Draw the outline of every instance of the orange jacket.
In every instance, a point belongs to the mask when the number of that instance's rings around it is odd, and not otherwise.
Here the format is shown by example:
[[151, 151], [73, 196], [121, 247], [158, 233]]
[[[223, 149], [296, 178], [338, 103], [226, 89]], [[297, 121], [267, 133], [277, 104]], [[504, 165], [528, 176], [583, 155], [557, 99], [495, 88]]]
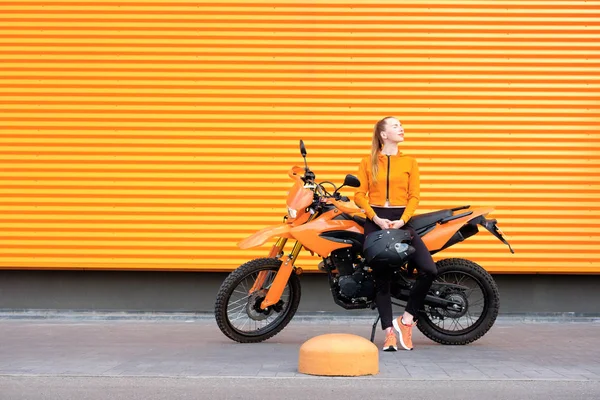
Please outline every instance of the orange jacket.
[[363, 158], [359, 166], [358, 177], [361, 183], [355, 194], [354, 200], [357, 206], [365, 210], [367, 216], [370, 220], [376, 215], [371, 205], [384, 206], [387, 198], [391, 206], [406, 206], [402, 219], [406, 224], [410, 219], [416, 210], [420, 197], [420, 179], [418, 165], [415, 159], [399, 152], [393, 156], [387, 156], [378, 152], [378, 171], [376, 184], [371, 178], [371, 155]]

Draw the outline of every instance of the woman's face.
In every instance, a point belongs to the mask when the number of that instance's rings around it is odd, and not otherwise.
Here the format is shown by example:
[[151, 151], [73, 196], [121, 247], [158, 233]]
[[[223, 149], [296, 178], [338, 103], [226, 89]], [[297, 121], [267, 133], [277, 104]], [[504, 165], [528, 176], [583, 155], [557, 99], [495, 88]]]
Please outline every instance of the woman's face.
[[404, 142], [404, 131], [400, 121], [395, 118], [388, 118], [386, 121], [385, 130], [381, 132], [381, 136], [384, 141], [388, 141], [396, 143]]

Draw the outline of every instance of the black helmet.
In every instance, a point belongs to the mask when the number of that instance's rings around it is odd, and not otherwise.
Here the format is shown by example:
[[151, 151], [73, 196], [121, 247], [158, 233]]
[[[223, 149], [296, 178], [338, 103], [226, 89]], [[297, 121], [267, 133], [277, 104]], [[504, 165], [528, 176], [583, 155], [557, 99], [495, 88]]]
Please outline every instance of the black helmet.
[[409, 231], [398, 229], [386, 229], [370, 233], [365, 239], [363, 250], [363, 254], [369, 266], [382, 266], [386, 265], [399, 267], [403, 265], [409, 256], [415, 252], [414, 247], [410, 246], [411, 235]]

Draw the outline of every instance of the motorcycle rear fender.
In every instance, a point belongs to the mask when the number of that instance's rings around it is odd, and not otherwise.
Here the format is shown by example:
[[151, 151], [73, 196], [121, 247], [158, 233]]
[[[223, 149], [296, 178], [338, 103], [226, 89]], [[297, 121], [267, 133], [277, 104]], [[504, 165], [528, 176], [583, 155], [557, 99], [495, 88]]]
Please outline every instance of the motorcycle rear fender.
[[490, 232], [494, 236], [500, 240], [503, 243], [508, 246], [511, 253], [514, 254], [514, 251], [508, 241], [504, 238], [503, 233], [497, 226], [497, 220], [493, 219], [487, 220], [482, 216], [475, 220], [470, 221], [471, 224], [476, 223], [482, 226]]
[[480, 208], [478, 209], [471, 209], [472, 213], [463, 217], [452, 220], [444, 224], [439, 224], [433, 230], [422, 237], [423, 241], [431, 253], [441, 250], [455, 233], [471, 220], [490, 213], [495, 209], [491, 208]]
[[268, 227], [261, 230], [250, 236], [238, 243], [238, 247], [242, 249], [247, 249], [260, 246], [267, 242], [270, 238], [274, 237], [278, 237], [293, 238], [290, 232], [291, 226], [287, 224], [280, 224], [282, 225]]

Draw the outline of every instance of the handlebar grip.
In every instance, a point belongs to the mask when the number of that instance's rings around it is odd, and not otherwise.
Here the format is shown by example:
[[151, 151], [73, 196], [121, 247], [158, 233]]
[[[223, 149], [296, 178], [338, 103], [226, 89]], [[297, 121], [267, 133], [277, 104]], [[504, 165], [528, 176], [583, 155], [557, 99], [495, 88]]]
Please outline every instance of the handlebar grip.
[[346, 196], [342, 196], [340, 199], [340, 200], [346, 202], [351, 200]]

